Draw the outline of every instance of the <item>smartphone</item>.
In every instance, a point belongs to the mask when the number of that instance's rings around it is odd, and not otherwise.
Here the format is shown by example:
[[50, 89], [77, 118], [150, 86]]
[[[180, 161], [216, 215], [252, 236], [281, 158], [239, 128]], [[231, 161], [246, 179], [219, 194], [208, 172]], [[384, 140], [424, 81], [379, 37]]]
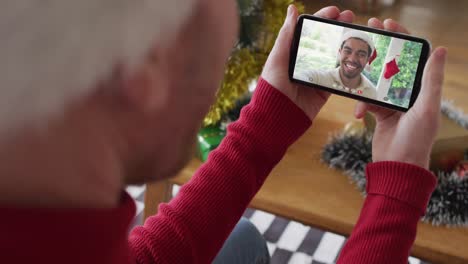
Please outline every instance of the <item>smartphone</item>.
[[396, 33], [317, 17], [310, 15], [301, 15], [298, 20], [291, 49], [289, 69], [289, 77], [291, 81], [362, 101], [405, 112], [412, 107], [418, 96], [420, 90], [423, 71], [431, 50], [430, 43], [424, 39], [400, 33]]

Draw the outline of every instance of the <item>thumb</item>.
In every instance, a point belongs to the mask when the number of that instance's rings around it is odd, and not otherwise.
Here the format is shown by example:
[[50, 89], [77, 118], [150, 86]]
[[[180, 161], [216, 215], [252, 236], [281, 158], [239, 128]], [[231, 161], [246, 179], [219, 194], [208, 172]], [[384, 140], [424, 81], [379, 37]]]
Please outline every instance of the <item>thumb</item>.
[[356, 105], [354, 114], [356, 118], [361, 119], [359, 118], [363, 118], [368, 111], [372, 113], [375, 117], [377, 121], [382, 121], [394, 114], [398, 111], [389, 109], [375, 105], [359, 101]]
[[426, 64], [423, 77], [420, 96], [414, 106], [419, 110], [424, 113], [429, 112], [427, 111], [438, 113], [440, 110], [440, 105], [442, 93], [442, 89], [444, 78], [444, 72], [447, 53], [446, 48], [437, 48], [432, 54]]
[[284, 23], [282, 27], [279, 32], [278, 36], [276, 40], [273, 48], [271, 53], [274, 56], [270, 56], [274, 58], [280, 57], [282, 60], [289, 56], [289, 52], [294, 33], [295, 28], [297, 20], [298, 14], [297, 8], [293, 5], [289, 5], [287, 11], [287, 15]]

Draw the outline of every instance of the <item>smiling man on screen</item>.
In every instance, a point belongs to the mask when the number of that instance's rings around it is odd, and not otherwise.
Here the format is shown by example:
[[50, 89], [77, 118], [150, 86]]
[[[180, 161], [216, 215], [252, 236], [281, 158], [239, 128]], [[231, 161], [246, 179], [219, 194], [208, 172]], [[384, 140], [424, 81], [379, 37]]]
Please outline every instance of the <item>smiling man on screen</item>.
[[375, 57], [375, 46], [370, 36], [366, 33], [355, 30], [350, 30], [343, 35], [339, 52], [339, 67], [329, 70], [309, 70], [299, 79], [323, 86], [342, 90], [347, 92], [361, 95], [366, 97], [376, 99], [376, 88], [362, 73], [366, 65], [371, 63]]

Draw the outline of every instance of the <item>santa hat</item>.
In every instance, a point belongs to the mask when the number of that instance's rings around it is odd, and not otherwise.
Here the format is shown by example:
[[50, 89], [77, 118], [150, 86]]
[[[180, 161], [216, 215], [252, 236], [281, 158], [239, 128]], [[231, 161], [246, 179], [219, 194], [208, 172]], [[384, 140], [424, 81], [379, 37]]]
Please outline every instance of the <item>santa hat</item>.
[[375, 45], [370, 35], [369, 34], [362, 31], [354, 30], [347, 30], [342, 36], [341, 42], [339, 43], [343, 43], [347, 40], [351, 38], [354, 38], [362, 40], [368, 44], [371, 50], [371, 53], [368, 64], [370, 66], [377, 56], [377, 52], [375, 48]]
[[0, 9], [0, 95], [0, 133], [26, 123], [41, 123], [62, 112], [65, 105], [72, 101], [92, 92], [98, 81], [109, 77], [116, 64], [123, 63], [131, 67], [136, 65], [154, 44], [163, 45], [169, 42], [189, 16], [195, 0], [163, 0], [141, 1], [115, 0], [54, 0], [45, 2], [32, 0], [2, 2]]

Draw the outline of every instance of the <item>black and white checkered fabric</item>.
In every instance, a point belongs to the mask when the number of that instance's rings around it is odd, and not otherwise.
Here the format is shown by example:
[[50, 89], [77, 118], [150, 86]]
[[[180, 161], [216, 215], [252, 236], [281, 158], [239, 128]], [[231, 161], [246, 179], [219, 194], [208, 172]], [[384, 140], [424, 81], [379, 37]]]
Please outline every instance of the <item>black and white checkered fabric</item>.
[[[257, 228], [260, 232], [265, 237], [271, 257], [271, 264], [330, 264], [335, 263], [342, 248], [347, 239], [343, 236], [321, 230], [265, 212], [248, 208], [244, 214]], [[142, 223], [144, 204], [144, 186], [131, 186], [126, 189], [134, 199], [137, 207], [137, 213], [133, 224], [137, 225]], [[410, 256], [409, 264], [428, 264]], [[177, 194], [179, 187], [174, 185], [173, 196]]]

